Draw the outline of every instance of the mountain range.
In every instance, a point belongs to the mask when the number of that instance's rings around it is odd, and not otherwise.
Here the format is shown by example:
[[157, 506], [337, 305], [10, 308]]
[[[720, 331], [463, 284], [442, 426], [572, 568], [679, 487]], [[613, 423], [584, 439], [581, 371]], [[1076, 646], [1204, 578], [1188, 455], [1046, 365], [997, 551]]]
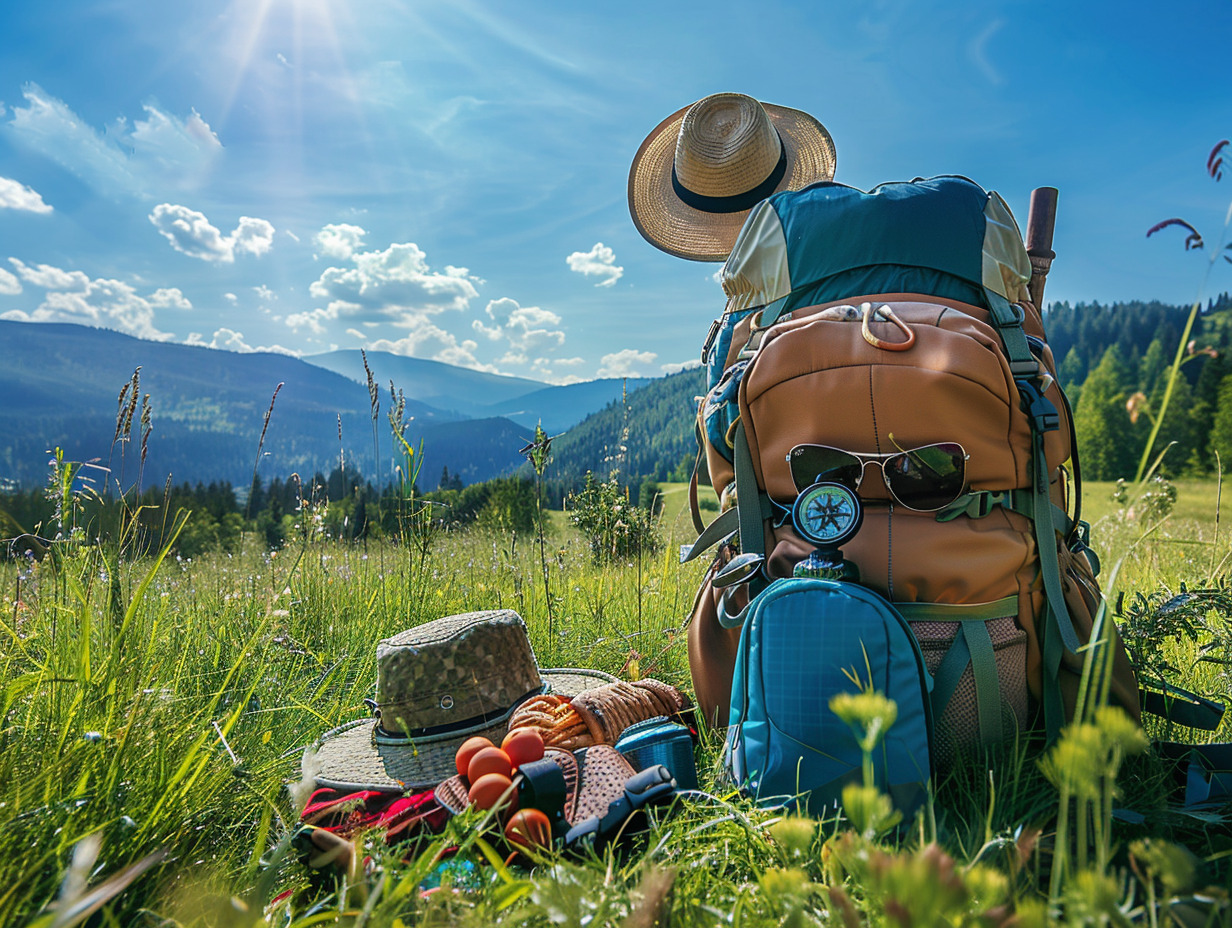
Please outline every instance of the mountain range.
[[[555, 386], [538, 381], [459, 368], [445, 363], [382, 352], [367, 352], [367, 363], [376, 383], [383, 386], [392, 381], [409, 396], [439, 409], [467, 418], [503, 417], [532, 430], [539, 423], [550, 433], [560, 433], [575, 425], [591, 413], [621, 398], [623, 391], [633, 391], [650, 382], [648, 378], [605, 379]], [[367, 379], [364, 356], [359, 350], [343, 350], [303, 357], [304, 361], [335, 372], [366, 385]]]
[[[335, 352], [301, 359], [274, 353], [236, 353], [196, 346], [141, 340], [110, 330], [75, 325], [0, 321], [0, 392], [0, 485], [31, 486], [47, 481], [48, 450], [62, 448], [66, 458], [111, 468], [110, 485], [160, 485], [170, 477], [176, 484], [222, 480], [246, 488], [255, 470], [266, 479], [331, 471], [343, 461], [382, 483], [393, 477], [396, 460], [388, 415], [392, 404], [390, 384], [405, 397], [405, 438], [422, 456], [418, 463], [421, 486], [433, 489], [444, 467], [468, 484], [513, 471], [523, 460], [519, 453], [540, 420], [552, 435], [571, 429], [591, 414], [619, 403], [623, 391], [642, 386], [647, 380], [603, 380], [559, 386], [378, 352], [366, 355], [379, 391], [375, 417], [359, 352]], [[140, 367], [138, 393], [149, 400], [151, 429], [143, 456], [140, 401], [125, 429], [119, 395]]]

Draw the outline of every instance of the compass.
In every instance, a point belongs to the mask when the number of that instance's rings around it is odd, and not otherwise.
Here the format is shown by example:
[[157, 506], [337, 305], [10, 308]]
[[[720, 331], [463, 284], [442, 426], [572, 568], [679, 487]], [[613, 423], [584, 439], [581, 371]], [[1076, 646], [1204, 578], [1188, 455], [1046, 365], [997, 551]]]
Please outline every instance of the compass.
[[848, 487], [835, 483], [822, 482], [813, 484], [801, 491], [793, 507], [792, 518], [797, 531], [802, 537], [824, 549], [836, 549], [854, 536], [859, 529], [862, 521], [862, 508], [856, 494]]

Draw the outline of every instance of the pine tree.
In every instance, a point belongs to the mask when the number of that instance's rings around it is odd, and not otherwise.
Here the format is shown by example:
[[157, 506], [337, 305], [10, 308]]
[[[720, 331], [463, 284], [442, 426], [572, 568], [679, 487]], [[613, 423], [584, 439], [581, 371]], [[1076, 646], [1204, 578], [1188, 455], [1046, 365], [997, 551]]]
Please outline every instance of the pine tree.
[[1227, 376], [1222, 380], [1218, 393], [1218, 404], [1214, 415], [1210, 438], [1210, 448], [1212, 455], [1217, 454], [1221, 468], [1226, 472], [1232, 465], [1232, 376]]
[[1084, 476], [1094, 480], [1114, 480], [1120, 477], [1131, 477], [1136, 466], [1135, 430], [1125, 409], [1125, 384], [1129, 376], [1123, 357], [1115, 344], [1108, 348], [1100, 362], [1084, 382], [1075, 415], [1075, 426]]

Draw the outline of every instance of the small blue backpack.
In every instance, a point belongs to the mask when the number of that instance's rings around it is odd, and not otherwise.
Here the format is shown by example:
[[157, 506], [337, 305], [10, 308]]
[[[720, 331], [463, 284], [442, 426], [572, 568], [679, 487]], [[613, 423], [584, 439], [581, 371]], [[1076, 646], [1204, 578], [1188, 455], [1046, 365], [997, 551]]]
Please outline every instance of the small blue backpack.
[[932, 685], [919, 645], [902, 615], [878, 593], [847, 581], [795, 577], [776, 580], [753, 600], [744, 619], [735, 671], [724, 765], [742, 789], [761, 803], [797, 802], [801, 810], [818, 814], [838, 803], [844, 785], [861, 782], [863, 754], [852, 729], [830, 710], [829, 701], [833, 695], [871, 686], [897, 704], [898, 717], [873, 755], [875, 782], [907, 817], [924, 801], [931, 772], [932, 717], [929, 696]]

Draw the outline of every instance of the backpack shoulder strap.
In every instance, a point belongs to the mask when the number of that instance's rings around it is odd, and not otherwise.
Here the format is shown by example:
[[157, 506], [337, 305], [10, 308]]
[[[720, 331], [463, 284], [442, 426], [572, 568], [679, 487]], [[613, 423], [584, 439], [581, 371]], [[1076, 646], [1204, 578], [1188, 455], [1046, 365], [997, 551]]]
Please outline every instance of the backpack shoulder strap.
[[1024, 310], [990, 288], [985, 288], [991, 319], [1003, 342], [1023, 409], [1027, 414], [1032, 436], [1031, 473], [1031, 512], [1045, 595], [1045, 616], [1040, 628], [1044, 675], [1043, 696], [1046, 729], [1049, 740], [1055, 740], [1066, 722], [1064, 705], [1059, 684], [1059, 672], [1065, 654], [1077, 654], [1080, 645], [1064, 595], [1057, 547], [1059, 530], [1064, 536], [1067, 526], [1057, 526], [1049, 490], [1050, 482], [1044, 444], [1044, 433], [1060, 428], [1060, 414], [1041, 389], [1041, 365], [1030, 349], [1023, 326]]

